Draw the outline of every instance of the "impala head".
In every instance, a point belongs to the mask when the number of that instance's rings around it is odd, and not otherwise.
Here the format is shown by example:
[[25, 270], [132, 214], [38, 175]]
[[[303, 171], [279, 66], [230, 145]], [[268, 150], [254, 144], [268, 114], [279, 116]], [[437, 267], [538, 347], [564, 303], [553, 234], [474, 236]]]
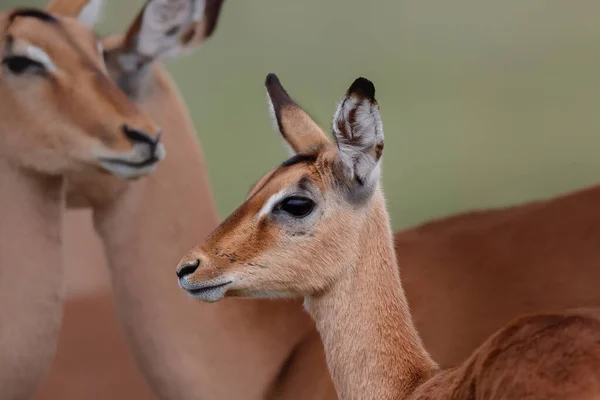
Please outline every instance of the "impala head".
[[288, 95], [274, 74], [267, 76], [266, 85], [273, 116], [279, 130], [295, 155], [263, 177], [251, 190], [245, 202], [238, 208], [200, 245], [188, 252], [176, 269], [180, 286], [193, 296], [206, 301], [216, 301], [226, 296], [264, 297], [307, 296], [323, 291], [354, 263], [359, 243], [359, 231], [372, 206], [372, 198], [377, 191], [380, 173], [380, 161], [383, 149], [383, 131], [373, 83], [360, 77], [351, 85], [336, 111], [333, 120], [334, 143], [330, 141], [321, 128]]
[[123, 178], [134, 178], [153, 171], [158, 161], [164, 157], [165, 151], [159, 140], [159, 127], [136, 107], [108, 76], [102, 55], [102, 46], [95, 34], [76, 17], [90, 23], [95, 1], [53, 1], [47, 11], [20, 9], [0, 14], [0, 99], [0, 154], [18, 165], [49, 174], [61, 174], [72, 171], [103, 170]]

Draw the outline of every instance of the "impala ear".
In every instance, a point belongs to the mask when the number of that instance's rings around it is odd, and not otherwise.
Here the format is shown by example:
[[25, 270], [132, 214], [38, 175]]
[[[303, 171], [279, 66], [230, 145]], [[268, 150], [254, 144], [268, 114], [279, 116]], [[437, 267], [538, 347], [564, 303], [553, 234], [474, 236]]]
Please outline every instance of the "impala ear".
[[339, 158], [346, 181], [352, 187], [359, 190], [364, 194], [371, 192], [378, 182], [380, 173], [380, 160], [383, 152], [384, 142], [383, 128], [379, 111], [379, 107], [375, 99], [375, 88], [372, 82], [362, 77], [355, 80], [340, 103], [334, 115], [333, 122], [333, 131], [338, 149]]
[[317, 123], [297, 104], [293, 101], [281, 84], [277, 76], [271, 73], [267, 77], [265, 82], [269, 103], [270, 112], [275, 126], [291, 149], [293, 153], [301, 153], [320, 148], [330, 143], [327, 137]]
[[214, 33], [221, 8], [224, 0], [148, 0], [145, 5], [127, 31], [121, 52], [124, 56], [125, 70], [139, 69], [151, 62], [158, 59], [167, 59], [191, 52]]
[[52, 0], [46, 9], [47, 12], [78, 19], [82, 23], [92, 29], [101, 19], [104, 2], [103, 0]]

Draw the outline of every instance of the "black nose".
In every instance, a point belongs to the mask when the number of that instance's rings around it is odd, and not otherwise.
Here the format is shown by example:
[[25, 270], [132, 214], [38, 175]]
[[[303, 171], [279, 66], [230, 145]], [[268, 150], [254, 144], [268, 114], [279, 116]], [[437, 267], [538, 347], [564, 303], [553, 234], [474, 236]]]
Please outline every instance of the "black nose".
[[190, 263], [188, 263], [184, 265], [176, 271], [177, 277], [180, 279], [195, 272], [199, 266], [201, 261], [197, 258], [194, 262]]
[[145, 132], [133, 129], [126, 125], [124, 125], [123, 130], [125, 134], [129, 140], [135, 143], [147, 143], [149, 146], [150, 144], [151, 154], [154, 154], [157, 146], [160, 140], [161, 133], [159, 133], [153, 138]]

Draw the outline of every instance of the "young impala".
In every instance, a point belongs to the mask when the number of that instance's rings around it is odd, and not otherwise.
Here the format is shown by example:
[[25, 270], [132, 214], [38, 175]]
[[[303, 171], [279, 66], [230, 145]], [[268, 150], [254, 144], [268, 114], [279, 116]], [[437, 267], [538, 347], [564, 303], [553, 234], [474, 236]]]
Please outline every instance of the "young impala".
[[281, 134], [296, 154], [266, 175], [254, 186], [246, 200], [200, 245], [189, 251], [178, 264], [177, 271], [180, 286], [193, 297], [214, 303], [228, 296], [257, 297], [304, 297], [306, 308], [315, 321], [324, 343], [327, 360], [337, 391], [342, 399], [591, 399], [600, 397], [600, 320], [584, 313], [545, 314], [525, 317], [512, 323], [492, 336], [462, 366], [441, 372], [425, 349], [413, 324], [399, 274], [387, 210], [380, 185], [380, 165], [383, 148], [383, 130], [373, 84], [364, 78], [357, 79], [348, 90], [333, 117], [334, 144], [313, 121], [289, 96], [272, 73], [266, 82], [272, 110]]
[[62, 258], [62, 219], [66, 204], [66, 176], [74, 172], [85, 176], [99, 174], [131, 179], [153, 172], [165, 154], [158, 126], [137, 108], [108, 77], [95, 35], [74, 19], [55, 16], [37, 10], [20, 9], [0, 14], [0, 41], [1, 55], [0, 78], [0, 190], [0, 318], [0, 399], [22, 399], [31, 397], [55, 353], [62, 313], [63, 283]]

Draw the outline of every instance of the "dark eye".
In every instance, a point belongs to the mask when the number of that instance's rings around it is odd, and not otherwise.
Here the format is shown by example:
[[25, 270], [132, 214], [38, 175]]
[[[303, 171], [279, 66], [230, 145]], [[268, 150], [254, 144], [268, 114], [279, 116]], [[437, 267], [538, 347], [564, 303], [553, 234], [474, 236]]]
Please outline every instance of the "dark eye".
[[285, 212], [297, 218], [301, 218], [306, 216], [311, 213], [314, 208], [315, 204], [311, 199], [304, 197], [297, 196], [293, 196], [285, 199], [278, 204], [277, 209]]
[[6, 58], [1, 62], [13, 73], [16, 74], [21, 74], [29, 68], [35, 67], [36, 68], [43, 68], [42, 64], [38, 62], [22, 56], [10, 56]]

